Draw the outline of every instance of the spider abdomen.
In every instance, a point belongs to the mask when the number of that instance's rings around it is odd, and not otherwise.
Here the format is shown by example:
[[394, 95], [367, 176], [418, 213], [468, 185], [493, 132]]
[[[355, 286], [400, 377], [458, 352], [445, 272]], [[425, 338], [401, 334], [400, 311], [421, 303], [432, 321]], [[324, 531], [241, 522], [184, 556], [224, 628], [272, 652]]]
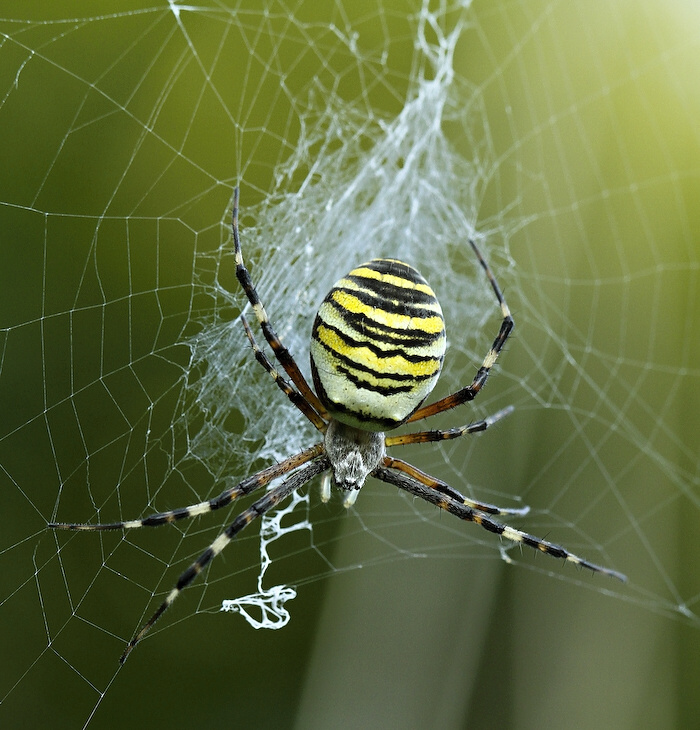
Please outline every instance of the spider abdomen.
[[338, 420], [363, 430], [384, 431], [400, 425], [418, 408], [436, 384], [442, 365], [446, 343], [444, 320], [440, 306], [433, 291], [418, 271], [405, 263], [391, 259], [375, 259], [353, 270], [335, 284], [320, 306], [313, 326], [310, 352], [312, 373], [318, 396], [330, 413]]

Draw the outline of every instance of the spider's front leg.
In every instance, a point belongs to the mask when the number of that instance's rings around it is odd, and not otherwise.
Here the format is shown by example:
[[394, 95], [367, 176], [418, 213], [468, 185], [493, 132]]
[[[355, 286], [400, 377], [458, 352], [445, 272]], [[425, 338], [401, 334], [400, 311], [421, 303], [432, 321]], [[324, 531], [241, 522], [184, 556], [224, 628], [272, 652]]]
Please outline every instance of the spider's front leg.
[[421, 483], [405, 473], [384, 467], [380, 467], [374, 472], [374, 476], [387, 483], [392, 484], [458, 517], [463, 520], [476, 523], [486, 530], [513, 542], [526, 545], [553, 557], [562, 559], [595, 572], [605, 574], [623, 582], [627, 582], [627, 577], [619, 572], [591, 562], [574, 554], [561, 546], [542, 539], [497, 521], [481, 511], [462, 503], [448, 494]]
[[269, 491], [239, 515], [181, 575], [176, 584], [152, 616], [128, 644], [120, 659], [121, 665], [125, 662], [131, 652], [166, 610], [170, 607], [180, 594], [235, 537], [256, 518], [262, 516], [281, 502], [293, 492], [305, 484], [318, 474], [330, 467], [328, 459], [325, 455], [295, 472], [276, 487]]

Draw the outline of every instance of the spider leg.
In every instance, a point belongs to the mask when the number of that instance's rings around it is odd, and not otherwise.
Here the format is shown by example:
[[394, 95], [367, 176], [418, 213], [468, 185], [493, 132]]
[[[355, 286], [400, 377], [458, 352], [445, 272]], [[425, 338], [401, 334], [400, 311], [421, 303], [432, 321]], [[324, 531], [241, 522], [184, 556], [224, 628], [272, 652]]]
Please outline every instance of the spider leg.
[[469, 242], [486, 274], [500, 306], [503, 317], [499, 331], [471, 384], [429, 405], [421, 407], [406, 422], [420, 420], [452, 408], [474, 399], [478, 394], [487, 380], [490, 371], [497, 359], [514, 326], [514, 322], [501, 290], [489, 266], [473, 240], [469, 238]]
[[221, 508], [229, 504], [239, 497], [250, 493], [266, 485], [276, 478], [323, 454], [323, 444], [318, 444], [276, 464], [274, 464], [247, 478], [235, 486], [224, 491], [216, 497], [210, 500], [171, 511], [156, 513], [141, 519], [111, 523], [95, 524], [69, 523], [50, 523], [46, 526], [53, 529], [80, 531], [95, 531], [129, 529], [157, 526], [201, 515]]
[[498, 515], [510, 515], [525, 516], [529, 511], [529, 506], [518, 508], [503, 508], [491, 504], [470, 499], [448, 484], [425, 473], [409, 463], [402, 460], [386, 456], [383, 461], [385, 467], [399, 471], [407, 475], [421, 484], [453, 499], [460, 503], [480, 512]]
[[485, 514], [457, 500], [450, 495], [421, 483], [405, 473], [394, 471], [385, 467], [379, 467], [372, 473], [375, 477], [385, 482], [396, 486], [466, 521], [473, 522], [487, 530], [514, 542], [523, 544], [556, 558], [560, 558], [595, 572], [605, 574], [624, 582], [628, 579], [624, 574], [590, 562], [570, 552], [561, 546], [541, 539], [493, 520]]
[[326, 429], [327, 424], [310, 403], [278, 372], [262, 350], [260, 348], [256, 341], [245, 316], [241, 314], [241, 320], [247, 336], [252, 347], [256, 359], [270, 375], [278, 386], [288, 398], [301, 412], [320, 432], [324, 433]]
[[234, 244], [236, 275], [255, 313], [266, 340], [272, 349], [278, 361], [306, 400], [323, 418], [328, 416], [326, 411], [313, 391], [312, 391], [287, 348], [283, 344], [270, 322], [266, 311], [258, 295], [257, 291], [243, 260], [238, 229], [238, 213], [239, 189], [237, 186], [234, 191], [234, 199], [232, 211], [232, 231]]
[[236, 536], [241, 531], [256, 518], [263, 515], [319, 473], [329, 468], [330, 464], [327, 457], [323, 457], [287, 477], [280, 485], [272, 489], [237, 516], [234, 520], [214, 541], [180, 576], [175, 586], [160, 605], [157, 610], [128, 644], [120, 659], [120, 665], [124, 663], [133, 649], [160, 617], [172, 604], [180, 594]]
[[399, 445], [404, 445], [418, 443], [425, 443], [458, 438], [463, 435], [483, 431], [512, 412], [514, 410], [512, 406], [509, 406], [482, 420], [474, 422], [465, 426], [456, 427], [445, 430], [431, 430], [416, 432], [394, 436], [385, 437], [385, 445], [388, 447]]

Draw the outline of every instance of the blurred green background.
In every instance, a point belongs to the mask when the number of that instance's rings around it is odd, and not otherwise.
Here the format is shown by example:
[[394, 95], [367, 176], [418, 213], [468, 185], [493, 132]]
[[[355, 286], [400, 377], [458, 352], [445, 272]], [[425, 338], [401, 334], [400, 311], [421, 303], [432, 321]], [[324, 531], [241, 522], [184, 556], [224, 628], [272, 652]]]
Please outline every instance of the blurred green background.
[[[526, 503], [571, 519], [570, 531], [547, 535], [629, 575], [628, 589], [525, 553], [508, 567], [493, 549], [469, 546], [450, 560], [444, 516], [398, 524], [387, 539], [437, 558], [390, 557], [366, 568], [332, 574], [307, 542], [291, 543], [276, 577], [304, 576], [287, 628], [257, 633], [238, 620], [198, 610], [197, 593], [117, 672], [124, 639], [152, 605], [147, 592], [168, 590], [177, 571], [158, 583], [181, 542], [166, 529], [124, 541], [120, 534], [56, 540], [44, 527], [58, 506], [60, 519], [139, 515], [162, 486], [172, 507], [215, 493], [206, 470], [186, 461], [189, 407], [182, 385], [192, 376], [185, 340], [216, 302], [202, 288], [214, 277], [195, 257], [216, 250], [227, 235], [225, 212], [239, 177], [252, 203], [301, 181], [276, 181], [276, 167], [292, 154], [314, 79], [386, 116], [398, 113], [415, 77], [414, 2], [360, 2], [220, 3], [191, 12], [133, 2], [0, 3], [0, 368], [1, 595], [0, 724], [4, 727], [221, 727], [696, 727], [699, 714], [700, 478], [699, 226], [700, 10], [694, 2], [476, 2], [468, 9], [431, 3], [445, 26], [467, 19], [453, 62], [487, 124], [487, 136], [451, 136], [460, 150], [488, 165], [476, 215], [476, 227], [503, 237], [512, 263], [503, 280], [519, 329], [488, 392], [489, 404], [515, 403], [516, 413], [473, 449], [422, 450], [411, 460], [447, 478], [440, 461], [479, 484], [503, 484]], [[367, 534], [338, 510], [311, 509], [319, 524], [313, 543], [325, 546], [335, 565], [351, 565], [366, 547]], [[254, 577], [257, 545], [252, 534], [212, 577]], [[357, 503], [359, 519], [392, 507], [393, 491], [370, 484]], [[176, 557], [181, 561], [216, 534], [202, 525]], [[357, 59], [336, 39], [356, 34]], [[448, 363], [443, 388], [458, 385]], [[222, 457], [222, 474], [242, 468]], [[470, 331], [465, 321], [451, 323], [454, 332]]]

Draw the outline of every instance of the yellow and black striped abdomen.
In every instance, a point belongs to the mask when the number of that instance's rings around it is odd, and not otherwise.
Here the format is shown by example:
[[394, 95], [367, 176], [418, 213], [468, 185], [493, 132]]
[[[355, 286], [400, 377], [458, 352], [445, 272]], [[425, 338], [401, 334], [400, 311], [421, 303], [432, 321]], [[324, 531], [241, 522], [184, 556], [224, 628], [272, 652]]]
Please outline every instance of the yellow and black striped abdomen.
[[407, 264], [391, 259], [375, 259], [353, 270], [333, 287], [319, 308], [313, 327], [311, 345], [311, 364], [314, 383], [320, 400], [336, 419], [365, 430], [384, 431], [400, 425], [416, 410], [435, 386], [442, 366], [446, 343], [444, 321], [441, 309], [433, 291], [419, 272]]

